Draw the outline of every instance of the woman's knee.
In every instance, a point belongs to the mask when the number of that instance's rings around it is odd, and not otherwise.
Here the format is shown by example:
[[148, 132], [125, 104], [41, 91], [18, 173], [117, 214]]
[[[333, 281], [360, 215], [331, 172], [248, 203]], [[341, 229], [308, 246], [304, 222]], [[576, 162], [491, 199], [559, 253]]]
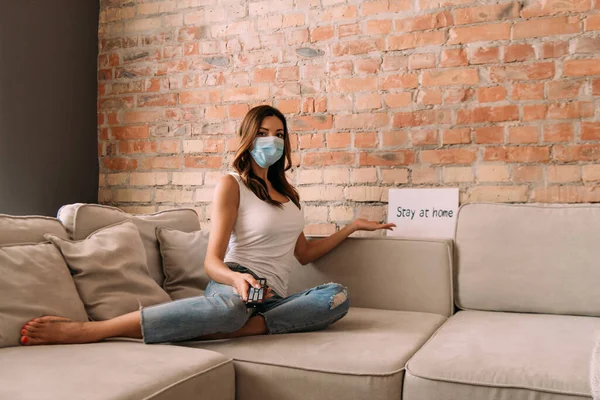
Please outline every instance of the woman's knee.
[[246, 323], [248, 319], [248, 315], [247, 308], [245, 304], [239, 296], [231, 296], [223, 299], [227, 306], [226, 310], [223, 316], [224, 331], [228, 332], [227, 333], [236, 331], [242, 328]]
[[337, 283], [329, 283], [317, 287], [317, 290], [324, 294], [323, 299], [326, 303], [328, 310], [338, 313], [343, 312], [347, 312], [349, 307], [349, 300], [347, 288]]

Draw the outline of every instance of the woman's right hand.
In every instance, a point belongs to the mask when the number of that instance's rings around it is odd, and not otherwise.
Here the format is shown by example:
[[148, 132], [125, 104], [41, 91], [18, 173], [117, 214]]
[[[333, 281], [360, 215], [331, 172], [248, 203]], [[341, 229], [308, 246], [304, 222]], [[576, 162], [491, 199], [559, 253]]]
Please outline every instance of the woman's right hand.
[[246, 302], [250, 286], [257, 288], [261, 287], [260, 285], [252, 275], [247, 273], [241, 273], [237, 272], [233, 279], [232, 285], [236, 293], [241, 296], [243, 301]]

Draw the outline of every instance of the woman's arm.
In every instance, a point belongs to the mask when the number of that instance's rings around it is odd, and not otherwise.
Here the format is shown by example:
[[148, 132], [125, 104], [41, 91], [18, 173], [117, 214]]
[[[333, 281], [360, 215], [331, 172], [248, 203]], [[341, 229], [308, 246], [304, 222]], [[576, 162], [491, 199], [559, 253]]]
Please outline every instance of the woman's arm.
[[204, 264], [205, 271], [210, 278], [216, 282], [228, 285], [233, 286], [239, 295], [246, 301], [247, 293], [250, 285], [261, 287], [250, 274], [243, 274], [232, 271], [225, 265], [224, 260], [225, 255], [233, 228], [236, 220], [239, 204], [239, 187], [237, 182], [233, 176], [229, 175], [225, 175], [220, 180], [215, 190], [214, 199], [212, 205], [211, 228], [206, 258]]
[[308, 242], [303, 232], [301, 233], [297, 241], [294, 253], [298, 261], [303, 265], [313, 262], [335, 248], [345, 240], [349, 236], [353, 233], [360, 230], [371, 231], [382, 229], [392, 230], [395, 224], [383, 224], [363, 219], [357, 219], [339, 231], [325, 238]]

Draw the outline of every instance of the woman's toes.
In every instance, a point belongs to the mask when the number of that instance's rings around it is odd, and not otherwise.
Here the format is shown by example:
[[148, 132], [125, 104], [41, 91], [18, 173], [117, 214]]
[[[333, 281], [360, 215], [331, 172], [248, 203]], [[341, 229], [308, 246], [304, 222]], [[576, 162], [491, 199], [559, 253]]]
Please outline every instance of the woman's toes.
[[20, 339], [20, 343], [23, 345], [27, 345], [30, 344], [30, 338], [26, 336], [22, 336]]

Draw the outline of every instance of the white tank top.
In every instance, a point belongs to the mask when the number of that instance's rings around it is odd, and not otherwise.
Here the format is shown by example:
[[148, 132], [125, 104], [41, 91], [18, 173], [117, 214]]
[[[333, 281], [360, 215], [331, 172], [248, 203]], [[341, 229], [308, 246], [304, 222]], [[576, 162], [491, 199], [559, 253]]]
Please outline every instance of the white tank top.
[[303, 213], [291, 200], [283, 204], [283, 208], [279, 208], [260, 199], [245, 185], [241, 177], [236, 173], [231, 173], [239, 184], [239, 206], [236, 221], [231, 236], [228, 250], [224, 261], [237, 263], [251, 270], [260, 277], [267, 279], [267, 285], [271, 287], [274, 292], [283, 297], [287, 296], [288, 281], [294, 262], [294, 251], [297, 240], [304, 227], [304, 218]]

